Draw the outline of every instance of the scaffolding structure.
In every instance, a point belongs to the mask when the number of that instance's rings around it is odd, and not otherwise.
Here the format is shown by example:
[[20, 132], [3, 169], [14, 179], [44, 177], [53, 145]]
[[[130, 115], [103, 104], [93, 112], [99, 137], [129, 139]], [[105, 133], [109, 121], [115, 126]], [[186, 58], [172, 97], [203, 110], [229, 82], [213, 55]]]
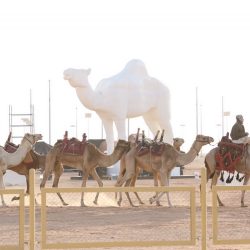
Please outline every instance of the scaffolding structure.
[[24, 134], [25, 133], [29, 132], [30, 133], [34, 133], [35, 128], [34, 121], [34, 105], [32, 104], [31, 91], [30, 93], [30, 111], [26, 113], [14, 113], [13, 110], [12, 105], [9, 105], [9, 132], [11, 132], [12, 136], [12, 140], [17, 139], [19, 139], [23, 138]]

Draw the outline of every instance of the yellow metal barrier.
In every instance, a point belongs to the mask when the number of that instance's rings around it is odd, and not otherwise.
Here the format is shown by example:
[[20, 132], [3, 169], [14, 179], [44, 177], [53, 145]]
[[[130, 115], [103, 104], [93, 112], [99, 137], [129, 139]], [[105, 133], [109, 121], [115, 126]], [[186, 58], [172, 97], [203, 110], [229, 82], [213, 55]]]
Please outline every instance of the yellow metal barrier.
[[217, 196], [219, 191], [227, 192], [228, 191], [244, 191], [242, 190], [248, 191], [250, 190], [250, 186], [213, 186], [212, 189], [212, 215], [213, 235], [213, 242], [215, 245], [224, 244], [224, 245], [228, 244], [232, 245], [241, 244], [250, 244], [250, 239], [218, 239], [219, 232], [218, 227], [218, 215]]
[[34, 169], [30, 169], [29, 174], [29, 182], [30, 186], [29, 187], [30, 198], [29, 207], [29, 234], [30, 238], [29, 243], [29, 250], [34, 250], [35, 248], [35, 171]]
[[207, 240], [207, 202], [206, 203], [207, 199], [206, 191], [207, 177], [206, 170], [207, 169], [203, 168], [201, 170], [201, 185], [200, 189], [201, 203], [201, 234], [202, 232], [201, 239], [201, 248], [202, 250], [206, 250]]
[[24, 224], [25, 220], [24, 201], [24, 195], [25, 193], [23, 189], [3, 189], [5, 190], [0, 189], [0, 194], [8, 194], [19, 195], [20, 199], [19, 200], [19, 240], [18, 245], [1, 245], [1, 242], [0, 245], [0, 249], [7, 250], [24, 250]]
[[[196, 220], [196, 209], [195, 188], [194, 186], [190, 187], [174, 187], [122, 187], [82, 188], [42, 188], [41, 193], [41, 249], [60, 249], [106, 247], [136, 247], [157, 246], [196, 246], [196, 227], [197, 229]], [[46, 195], [50, 193], [56, 193], [58, 192], [62, 193], [101, 192], [108, 192], [106, 193], [115, 192], [189, 192], [190, 196], [190, 234], [188, 240], [177, 240], [165, 241], [161, 240], [157, 241], [122, 241], [102, 242], [58, 243], [47, 243], [47, 216]], [[201, 203], [201, 249], [206, 250], [207, 241], [207, 224], [206, 179], [206, 169], [201, 167], [201, 185], [200, 187], [201, 195], [200, 199]], [[29, 178], [30, 182], [29, 221], [29, 250], [35, 250], [35, 171], [31, 169]], [[20, 214], [19, 221], [19, 243], [17, 246], [9, 245], [0, 245], [0, 249], [16, 249], [20, 250], [24, 249], [24, 189], [10, 189], [8, 190], [0, 190], [0, 193], [7, 194], [19, 194], [20, 198], [19, 205], [19, 210]], [[218, 215], [217, 217], [216, 194], [217, 190], [237, 189], [240, 190], [244, 189], [249, 191], [250, 187], [213, 187], [213, 225], [214, 244], [246, 244], [250, 243], [250, 240], [234, 240], [232, 241], [218, 240], [216, 231], [218, 233], [217, 223]]]
[[[195, 187], [132, 187], [103, 187], [101, 188], [42, 188], [41, 191], [41, 245], [42, 249], [57, 249], [82, 248], [105, 247], [135, 247], [158, 246], [179, 246], [196, 245], [196, 215], [195, 192]], [[47, 218], [46, 195], [49, 193], [70, 193], [93, 192], [144, 192], [175, 192], [177, 191], [190, 192], [190, 240], [174, 241], [128, 241], [96, 242], [68, 243], [52, 243], [48, 244], [46, 241], [47, 223]]]

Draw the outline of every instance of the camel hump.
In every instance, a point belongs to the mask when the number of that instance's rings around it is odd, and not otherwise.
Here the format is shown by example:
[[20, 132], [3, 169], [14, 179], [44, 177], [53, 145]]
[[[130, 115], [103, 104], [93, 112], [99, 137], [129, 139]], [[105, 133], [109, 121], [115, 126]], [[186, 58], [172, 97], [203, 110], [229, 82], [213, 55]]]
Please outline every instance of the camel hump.
[[139, 86], [143, 87], [144, 81], [144, 80], [149, 78], [145, 65], [142, 61], [137, 59], [134, 59], [129, 61], [121, 72], [108, 78], [104, 78], [104, 79], [100, 81], [96, 87], [96, 90], [100, 91], [104, 91], [104, 93], [106, 89], [114, 88], [112, 89], [120, 88], [118, 89], [123, 88], [123, 87], [127, 89], [129, 87], [134, 88], [135, 84]]
[[131, 59], [126, 65], [123, 71], [125, 73], [129, 75], [138, 76], [138, 77], [141, 76], [143, 78], [147, 76], [148, 76], [148, 72], [147, 72], [145, 64], [140, 60], [136, 59]]

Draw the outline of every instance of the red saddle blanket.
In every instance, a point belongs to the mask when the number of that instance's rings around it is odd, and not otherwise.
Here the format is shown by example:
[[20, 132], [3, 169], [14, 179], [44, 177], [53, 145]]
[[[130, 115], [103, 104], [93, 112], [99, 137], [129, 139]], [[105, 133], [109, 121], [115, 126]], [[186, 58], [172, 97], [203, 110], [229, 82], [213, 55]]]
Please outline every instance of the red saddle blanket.
[[80, 141], [76, 138], [72, 138], [70, 139], [66, 139], [58, 141], [59, 142], [61, 142], [61, 152], [64, 153], [72, 154], [77, 155], [83, 155], [85, 148], [87, 144], [87, 141]]
[[17, 145], [13, 143], [7, 141], [4, 146], [5, 151], [9, 152], [7, 153], [12, 153], [16, 151], [19, 145]]
[[137, 147], [137, 151], [136, 155], [139, 156], [146, 155], [144, 154], [151, 153], [153, 155], [161, 156], [164, 150], [165, 146], [165, 144], [163, 143], [156, 143], [154, 144], [146, 145], [144, 146], [140, 144]]
[[234, 173], [236, 164], [241, 160], [244, 154], [245, 149], [245, 145], [243, 144], [237, 144], [227, 141], [222, 141], [217, 145], [219, 146], [217, 151], [215, 155], [216, 165], [216, 169], [222, 171], [227, 171], [230, 173]]

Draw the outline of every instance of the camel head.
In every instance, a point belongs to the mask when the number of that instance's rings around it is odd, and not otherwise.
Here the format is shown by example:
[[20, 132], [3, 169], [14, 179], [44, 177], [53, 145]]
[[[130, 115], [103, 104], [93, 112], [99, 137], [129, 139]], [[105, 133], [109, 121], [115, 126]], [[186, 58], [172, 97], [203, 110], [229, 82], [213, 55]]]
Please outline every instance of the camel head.
[[37, 141], [42, 139], [42, 135], [40, 134], [34, 134], [26, 133], [23, 138], [23, 140], [24, 140], [28, 141], [31, 145], [35, 144]]
[[69, 68], [64, 71], [64, 79], [68, 81], [72, 87], [76, 88], [80, 87], [84, 87], [89, 84], [88, 81], [88, 75], [90, 74], [91, 70], [92, 69], [86, 69], [88, 70], [82, 69], [77, 69]]
[[130, 148], [130, 142], [120, 139], [119, 139], [115, 147], [115, 150], [121, 150], [125, 152], [127, 152]]
[[196, 140], [194, 141], [201, 143], [202, 145], [206, 145], [211, 143], [215, 141], [214, 140], [212, 137], [208, 136], [201, 135], [197, 135], [196, 138]]
[[184, 140], [184, 139], [176, 137], [177, 138], [173, 138], [173, 144], [174, 148], [179, 149], [180, 149], [180, 148], [185, 141]]

